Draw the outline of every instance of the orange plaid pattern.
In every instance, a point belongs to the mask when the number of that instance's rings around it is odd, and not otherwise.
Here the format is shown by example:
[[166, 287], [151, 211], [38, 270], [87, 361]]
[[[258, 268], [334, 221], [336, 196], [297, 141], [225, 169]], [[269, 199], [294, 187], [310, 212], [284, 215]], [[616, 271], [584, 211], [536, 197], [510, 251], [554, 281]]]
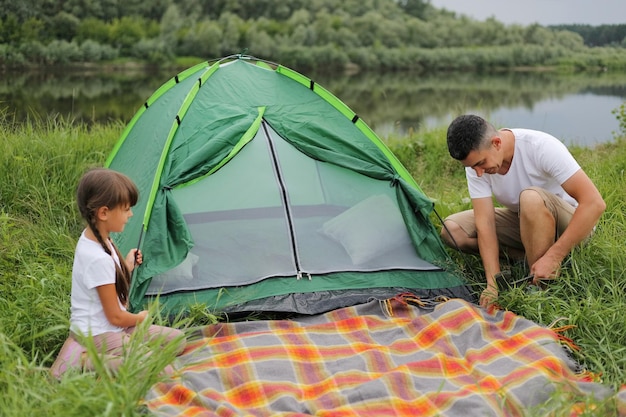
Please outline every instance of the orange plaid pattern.
[[[529, 407], [538, 407], [545, 403], [554, 390], [568, 390], [574, 397], [588, 395], [589, 381], [585, 391], [579, 388], [588, 378], [575, 372], [576, 366], [561, 346], [558, 333], [509, 312], [501, 311], [490, 314], [476, 306], [461, 300], [450, 300], [429, 308], [428, 304], [417, 305], [398, 297], [382, 302], [376, 301], [302, 319], [219, 324], [201, 328], [198, 340], [190, 343], [187, 352], [179, 358], [180, 375], [172, 380], [155, 385], [146, 397], [146, 406], [158, 416], [405, 416], [521, 416]], [[596, 395], [604, 395], [603, 387], [598, 384]]]

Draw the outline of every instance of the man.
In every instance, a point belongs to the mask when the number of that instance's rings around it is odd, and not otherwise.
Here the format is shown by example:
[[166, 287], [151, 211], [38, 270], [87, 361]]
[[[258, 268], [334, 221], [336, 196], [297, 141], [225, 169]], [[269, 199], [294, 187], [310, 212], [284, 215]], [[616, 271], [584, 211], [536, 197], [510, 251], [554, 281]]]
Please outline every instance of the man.
[[[562, 143], [547, 133], [525, 129], [496, 129], [481, 117], [473, 115], [461, 115], [451, 123], [447, 132], [447, 142], [450, 155], [464, 164], [473, 209], [451, 215], [445, 219], [440, 236], [446, 244], [463, 251], [480, 253], [488, 285], [479, 298], [481, 306], [487, 307], [499, 296], [495, 276], [501, 272], [499, 260], [501, 254], [517, 257], [526, 257], [535, 285], [541, 280], [556, 278], [562, 262], [574, 247], [590, 236], [606, 205], [596, 187]], [[503, 207], [494, 207], [493, 198]]]

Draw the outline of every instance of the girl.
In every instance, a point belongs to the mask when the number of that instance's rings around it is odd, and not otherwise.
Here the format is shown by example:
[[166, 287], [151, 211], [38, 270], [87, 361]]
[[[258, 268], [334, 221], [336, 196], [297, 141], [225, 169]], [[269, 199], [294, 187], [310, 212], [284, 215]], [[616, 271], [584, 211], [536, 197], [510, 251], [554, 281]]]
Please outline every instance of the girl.
[[[114, 372], [122, 362], [123, 349], [137, 325], [148, 318], [146, 310], [135, 314], [126, 310], [131, 273], [136, 264], [142, 264], [142, 252], [133, 248], [124, 259], [110, 238], [111, 232], [122, 232], [132, 213], [131, 207], [138, 201], [138, 191], [134, 183], [125, 175], [105, 168], [89, 170], [80, 180], [77, 191], [77, 200], [79, 211], [87, 225], [80, 237], [76, 247], [72, 275], [70, 334], [51, 369], [52, 374], [58, 378], [69, 367], [78, 366], [93, 371], [93, 366], [86, 356], [86, 349], [78, 341], [87, 336], [92, 336], [95, 347], [105, 354], [105, 365]], [[157, 339], [164, 345], [173, 341], [178, 343], [177, 355], [181, 354], [185, 346], [185, 340], [182, 331], [173, 328], [151, 325], [146, 336], [148, 340]], [[168, 365], [167, 374], [172, 371]]]

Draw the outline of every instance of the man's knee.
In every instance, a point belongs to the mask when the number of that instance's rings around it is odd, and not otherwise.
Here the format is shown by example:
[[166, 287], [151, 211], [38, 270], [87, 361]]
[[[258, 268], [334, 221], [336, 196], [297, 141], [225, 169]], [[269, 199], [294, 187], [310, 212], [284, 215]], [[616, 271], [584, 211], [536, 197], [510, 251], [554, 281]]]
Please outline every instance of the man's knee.
[[539, 204], [544, 205], [544, 200], [540, 192], [540, 188], [536, 187], [530, 187], [521, 191], [519, 196], [520, 206], [525, 205], [535, 205]]
[[536, 216], [543, 212], [548, 213], [548, 209], [546, 203], [540, 190], [540, 188], [536, 187], [530, 187], [521, 191], [519, 198], [519, 210], [520, 216], [528, 215], [532, 216]]
[[441, 239], [446, 245], [451, 246], [452, 239], [450, 233], [449, 229], [453, 223], [453, 222], [448, 221], [444, 221], [443, 224], [440, 234]]
[[446, 220], [443, 224], [440, 235], [443, 242], [450, 247], [459, 249], [463, 250], [466, 243], [466, 241], [469, 237], [465, 231], [454, 221]]

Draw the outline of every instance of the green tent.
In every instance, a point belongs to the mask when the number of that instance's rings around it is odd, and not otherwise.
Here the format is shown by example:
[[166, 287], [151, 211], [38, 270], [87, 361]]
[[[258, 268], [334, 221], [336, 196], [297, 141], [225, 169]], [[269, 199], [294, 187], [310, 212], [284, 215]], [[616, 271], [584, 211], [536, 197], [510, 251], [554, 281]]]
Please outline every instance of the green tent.
[[213, 62], [205, 62], [185, 70], [159, 88], [131, 120], [107, 161], [107, 166], [130, 176], [140, 189], [140, 199], [124, 232], [115, 239], [123, 253], [134, 247], [142, 248], [144, 261], [134, 274], [131, 290], [131, 310], [138, 310], [154, 296], [171, 312], [199, 304], [214, 312], [280, 311], [312, 314], [377, 298], [387, 298], [407, 290], [421, 297], [445, 296], [472, 299], [465, 282], [445, 268], [451, 262], [429, 217], [434, 207], [411, 176], [375, 133], [347, 106], [321, 86], [291, 69], [239, 54]]

